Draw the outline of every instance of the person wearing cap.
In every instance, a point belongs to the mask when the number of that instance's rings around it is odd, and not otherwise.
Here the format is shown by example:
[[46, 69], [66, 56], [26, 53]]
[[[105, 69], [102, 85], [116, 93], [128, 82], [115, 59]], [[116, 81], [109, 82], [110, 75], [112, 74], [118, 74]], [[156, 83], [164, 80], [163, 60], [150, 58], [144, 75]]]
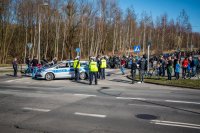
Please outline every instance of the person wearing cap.
[[80, 64], [79, 57], [77, 57], [74, 59], [73, 66], [75, 73], [75, 81], [78, 81], [79, 79], [79, 74]]
[[101, 61], [100, 59], [100, 72], [101, 72], [100, 76], [103, 81], [105, 78], [105, 70], [107, 66], [106, 60], [105, 57], [102, 57]]
[[89, 70], [90, 76], [89, 81], [89, 85], [92, 85], [93, 77], [95, 78], [95, 85], [97, 85], [97, 76], [98, 70], [97, 61], [96, 63], [95, 58], [91, 58], [91, 60], [89, 64]]

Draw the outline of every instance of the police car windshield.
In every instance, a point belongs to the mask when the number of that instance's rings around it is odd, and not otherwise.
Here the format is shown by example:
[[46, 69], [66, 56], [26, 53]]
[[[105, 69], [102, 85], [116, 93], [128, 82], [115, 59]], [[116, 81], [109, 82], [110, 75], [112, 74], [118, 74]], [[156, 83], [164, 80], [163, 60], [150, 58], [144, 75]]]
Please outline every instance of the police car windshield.
[[52, 68], [62, 63], [63, 62], [60, 62], [51, 66], [49, 67]]

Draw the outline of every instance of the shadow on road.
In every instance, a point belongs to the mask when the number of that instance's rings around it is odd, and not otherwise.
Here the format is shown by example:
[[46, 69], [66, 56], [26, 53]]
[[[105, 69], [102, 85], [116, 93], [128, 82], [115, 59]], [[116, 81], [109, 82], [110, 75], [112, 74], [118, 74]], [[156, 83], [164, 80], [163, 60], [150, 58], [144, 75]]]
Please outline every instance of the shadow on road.
[[119, 79], [111, 79], [113, 80], [108, 80], [111, 81], [124, 83], [130, 83], [131, 85], [132, 81]]
[[185, 109], [171, 106], [170, 105], [166, 105], [162, 104], [149, 101], [139, 100], [138, 101], [149, 104], [160, 106], [169, 108], [177, 110], [186, 112], [200, 115], [200, 112], [197, 112]]
[[80, 81], [71, 80], [71, 82], [76, 83], [82, 84], [89, 85], [89, 82], [86, 80], [78, 80]]
[[118, 97], [123, 93], [121, 92], [117, 94], [111, 94], [112, 92], [107, 93], [109, 92], [104, 92], [104, 90], [107, 90], [111, 88], [109, 87], [100, 87], [102, 88], [97, 90], [97, 91], [102, 94], [115, 97]]

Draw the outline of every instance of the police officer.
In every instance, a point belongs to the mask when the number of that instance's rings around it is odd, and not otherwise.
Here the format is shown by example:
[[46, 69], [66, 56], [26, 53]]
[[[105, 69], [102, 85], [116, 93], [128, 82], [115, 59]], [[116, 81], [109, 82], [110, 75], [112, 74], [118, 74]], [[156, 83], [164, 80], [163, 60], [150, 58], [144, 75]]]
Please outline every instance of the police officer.
[[97, 61], [96, 63], [95, 58], [91, 58], [91, 61], [89, 65], [90, 76], [89, 85], [92, 85], [93, 77], [94, 75], [95, 79], [95, 85], [97, 85], [97, 76], [98, 70]]
[[75, 80], [78, 81], [79, 80], [79, 76], [80, 62], [79, 57], [77, 57], [74, 59], [73, 66], [75, 73]]
[[107, 65], [105, 57], [102, 57], [101, 62], [100, 60], [100, 65], [101, 79], [104, 80], [105, 78], [105, 70], [107, 66]]

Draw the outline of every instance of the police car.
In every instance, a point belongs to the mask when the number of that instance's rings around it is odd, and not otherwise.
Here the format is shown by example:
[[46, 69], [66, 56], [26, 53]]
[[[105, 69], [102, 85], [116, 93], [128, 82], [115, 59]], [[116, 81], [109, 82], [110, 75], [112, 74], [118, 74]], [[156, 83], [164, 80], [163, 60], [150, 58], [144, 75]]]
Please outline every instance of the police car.
[[[70, 78], [74, 78], [75, 76], [75, 72], [73, 66], [73, 61], [63, 61], [59, 63], [52, 66], [48, 68], [43, 68], [38, 70], [35, 76], [36, 79], [44, 79], [48, 80], [59, 79]], [[80, 61], [80, 79], [87, 79], [89, 74], [88, 61]]]

